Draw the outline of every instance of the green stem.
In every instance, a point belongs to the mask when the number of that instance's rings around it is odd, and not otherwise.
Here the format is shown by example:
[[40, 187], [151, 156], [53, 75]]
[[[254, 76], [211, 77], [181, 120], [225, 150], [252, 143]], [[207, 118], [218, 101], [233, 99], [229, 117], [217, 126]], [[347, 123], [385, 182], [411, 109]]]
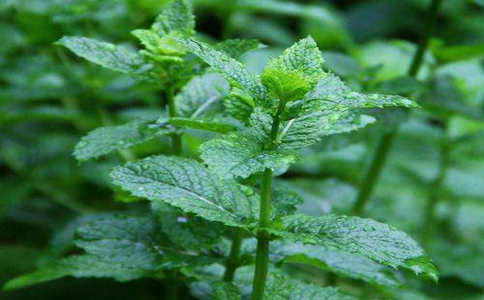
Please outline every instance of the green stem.
[[439, 171], [437, 176], [433, 182], [428, 201], [424, 216], [424, 222], [422, 234], [422, 244], [427, 247], [431, 238], [436, 217], [436, 209], [442, 198], [443, 190], [445, 181], [448, 171], [450, 163], [451, 144], [448, 137], [447, 128], [447, 123], [444, 123], [444, 127], [440, 144], [440, 148]]
[[[398, 126], [389, 132], [384, 134], [380, 140], [369, 167], [363, 177], [353, 209], [354, 214], [361, 215], [364, 211], [364, 209], [369, 200], [380, 177], [382, 170], [385, 165], [394, 141], [398, 133]], [[432, 0], [428, 12], [423, 34], [417, 50], [414, 56], [408, 72], [409, 77], [416, 77], [423, 64], [425, 54], [427, 50], [437, 16], [438, 11], [443, 0]]]
[[420, 70], [424, 60], [424, 56], [428, 48], [430, 39], [432, 35], [435, 23], [436, 23], [438, 12], [443, 0], [432, 0], [432, 1], [428, 10], [428, 16], [427, 16], [423, 31], [423, 35], [421, 36], [421, 40], [418, 48], [408, 72], [409, 77], [417, 77], [419, 70]]
[[[175, 104], [174, 89], [170, 87], [166, 89], [166, 101], [167, 101], [169, 117], [174, 118], [178, 116], [176, 106]], [[173, 154], [176, 156], [181, 156], [182, 154], [182, 144], [181, 135], [177, 133], [175, 133], [171, 134]]]
[[[258, 243], [257, 244], [255, 267], [252, 295], [252, 300], [263, 300], [269, 265], [269, 245], [270, 241], [269, 236], [265, 231], [261, 230], [257, 236]], [[270, 215], [272, 180], [273, 173], [271, 169], [266, 169], [263, 174], [261, 196], [259, 227], [264, 228], [268, 226], [270, 222]]]
[[370, 197], [379, 178], [385, 164], [394, 141], [397, 135], [397, 130], [393, 130], [386, 133], [381, 137], [376, 150], [372, 158], [370, 165], [363, 178], [355, 203], [353, 207], [353, 213], [356, 215], [362, 215], [365, 207]]
[[[272, 181], [273, 173], [272, 169], [265, 169], [262, 179], [260, 207], [259, 228], [260, 230], [257, 235], [258, 245], [257, 243], [256, 258], [256, 262], [251, 300], [263, 300], [269, 265], [269, 251], [270, 235], [262, 229], [269, 227], [271, 214], [271, 199]], [[272, 125], [270, 136], [270, 141], [275, 141], [277, 137], [281, 121], [280, 118], [280, 114], [285, 110], [286, 101], [281, 100]]]
[[235, 272], [239, 265], [239, 255], [244, 235], [244, 230], [240, 228], [237, 228], [235, 234], [234, 239], [232, 243], [231, 250], [229, 255], [229, 259], [226, 265], [226, 269], [224, 274], [223, 279], [226, 282], [232, 282], [234, 278]]

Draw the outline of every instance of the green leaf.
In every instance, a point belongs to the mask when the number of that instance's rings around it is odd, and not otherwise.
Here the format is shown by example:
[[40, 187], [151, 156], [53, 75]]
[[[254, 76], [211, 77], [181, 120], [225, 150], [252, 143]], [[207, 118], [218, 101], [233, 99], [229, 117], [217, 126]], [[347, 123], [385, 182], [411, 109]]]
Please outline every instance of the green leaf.
[[[449, 61], [453, 61], [468, 60], [474, 58], [480, 58], [484, 57], [484, 44], [480, 44], [466, 45], [461, 45], [437, 48], [433, 51], [437, 57], [441, 60]], [[483, 6], [484, 2], [479, 0], [474, 1], [477, 3], [481, 2]]]
[[191, 39], [184, 39], [181, 41], [187, 48], [187, 49], [199, 57], [228, 80], [232, 84], [248, 93], [253, 98], [261, 100], [267, 97], [267, 91], [265, 87], [262, 83], [258, 75], [250, 73], [241, 63], [234, 59], [224, 52], [216, 50], [207, 44]]
[[105, 262], [117, 264], [128, 267], [143, 270], [154, 270], [160, 265], [164, 258], [162, 254], [160, 243], [162, 239], [161, 233], [159, 229], [159, 225], [151, 215], [144, 216], [114, 215], [114, 216], [94, 221], [89, 224], [85, 225], [77, 230], [77, 238], [75, 242], [78, 247], [82, 248], [88, 253], [100, 258]]
[[[241, 294], [238, 287], [232, 283], [225, 282], [219, 281], [216, 279], [209, 279], [207, 280], [192, 282], [190, 285], [190, 289], [192, 296], [196, 297], [196, 299], [217, 300], [241, 300]], [[218, 275], [214, 277], [221, 277]]]
[[254, 101], [252, 97], [241, 90], [236, 88], [231, 90], [229, 95], [223, 99], [224, 104], [226, 112], [236, 119], [243, 122], [247, 122], [254, 110]]
[[226, 133], [231, 132], [236, 130], [237, 128], [236, 126], [231, 124], [218, 122], [217, 121], [209, 120], [192, 119], [186, 118], [170, 118], [169, 123], [175, 126], [193, 129], [197, 129], [201, 130], [214, 132], [219, 133]]
[[272, 191], [272, 202], [276, 213], [275, 215], [279, 217], [293, 214], [296, 210], [296, 207], [304, 202], [304, 200], [298, 193], [291, 189], [286, 187], [275, 187]]
[[214, 110], [220, 102], [221, 99], [229, 94], [229, 85], [227, 81], [215, 73], [207, 73], [202, 75], [194, 77], [187, 83], [175, 97], [175, 102], [177, 106], [177, 111], [180, 117], [193, 118], [204, 114], [208, 111]]
[[282, 256], [281, 260], [285, 263], [307, 264], [336, 274], [382, 286], [397, 286], [401, 284], [389, 269], [364, 256], [321, 246], [282, 243], [271, 245], [277, 254]]
[[145, 271], [153, 276], [160, 270], [194, 266], [206, 265], [212, 263], [210, 259], [195, 253], [189, 253], [179, 252], [173, 247], [162, 244], [163, 239], [161, 228], [155, 217], [150, 214], [139, 215], [119, 214], [105, 218], [96, 220], [88, 224], [83, 226], [76, 231], [76, 237], [75, 244], [79, 247], [85, 250], [88, 254], [98, 258], [102, 263], [111, 263], [125, 268]]
[[201, 156], [205, 163], [220, 176], [224, 178], [246, 178], [255, 173], [261, 172], [268, 168], [274, 169], [283, 168], [297, 161], [297, 158], [294, 153], [269, 150], [265, 150], [263, 145], [259, 140], [245, 132], [239, 132], [237, 133], [230, 133], [220, 138], [213, 139], [201, 145], [200, 149], [202, 153]]
[[38, 270], [28, 274], [22, 275], [11, 280], [4, 286], [4, 290], [13, 290], [53, 280], [68, 276], [79, 278], [89, 277], [104, 278], [113, 278], [118, 281], [128, 281], [144, 277], [148, 275], [146, 271], [140, 269], [132, 268], [111, 262], [105, 262], [92, 255], [85, 254], [85, 255], [74, 256], [62, 259], [54, 263], [48, 265]]
[[303, 73], [297, 70], [291, 71], [274, 69], [270, 68], [266, 68], [262, 76], [262, 82], [267, 88], [270, 94], [274, 97], [282, 100], [288, 102], [300, 99], [310, 90], [310, 86], [308, 82]]
[[221, 282], [215, 282], [212, 284], [213, 288], [213, 299], [216, 300], [240, 300], [241, 298], [241, 294], [238, 288], [233, 283]]
[[155, 53], [159, 51], [160, 49], [161, 42], [161, 38], [158, 34], [151, 30], [143, 29], [138, 29], [131, 32], [135, 37], [139, 39], [142, 44], [147, 50]]
[[356, 299], [341, 292], [337, 288], [329, 287], [324, 287], [303, 283], [285, 278], [280, 275], [273, 274], [269, 274], [267, 285], [264, 296], [264, 299], [269, 300], [297, 300], [301, 299], [308, 300], [318, 300], [322, 299], [341, 300], [349, 300]]
[[215, 50], [222, 51], [228, 54], [231, 58], [237, 59], [245, 53], [249, 51], [259, 49], [265, 46], [257, 40], [253, 39], [228, 39], [218, 43], [214, 47]]
[[221, 180], [214, 174], [208, 171], [202, 164], [190, 159], [176, 157], [154, 156], [135, 162], [131, 162], [116, 168], [111, 173], [114, 184], [118, 185], [136, 196], [146, 198], [153, 201], [160, 201], [179, 208], [187, 212], [192, 212], [205, 219], [224, 223], [230, 226], [245, 226], [254, 220], [258, 214], [258, 198], [247, 189], [230, 180]]
[[77, 144], [73, 153], [76, 159], [82, 161], [102, 156], [113, 152], [117, 150], [123, 150], [142, 143], [159, 136], [169, 133], [169, 129], [162, 129], [150, 126], [150, 122], [146, 121], [134, 121], [123, 125], [104, 127], [97, 128], [81, 139], [81, 141]]
[[374, 117], [367, 115], [362, 115], [355, 113], [349, 113], [343, 118], [334, 123], [332, 127], [327, 131], [321, 134], [325, 136], [352, 132], [367, 126], [368, 125], [372, 124], [377, 121]]
[[156, 20], [151, 29], [156, 32], [159, 36], [163, 36], [168, 35], [175, 32], [185, 35], [193, 35], [195, 26], [194, 16], [192, 12], [190, 7], [185, 0], [173, 0], [166, 5], [156, 19]]
[[221, 224], [210, 222], [192, 215], [188, 215], [184, 214], [177, 209], [173, 208], [162, 202], [152, 202], [151, 208], [161, 225], [161, 229], [174, 244], [185, 249], [198, 251], [202, 248], [207, 249], [213, 248], [223, 235], [224, 229]]
[[320, 80], [314, 90], [307, 95], [305, 99], [293, 104], [294, 105], [293, 109], [302, 109], [303, 112], [325, 109], [346, 109], [369, 108], [398, 107], [419, 107], [415, 102], [401, 96], [395, 95], [369, 94], [365, 94], [352, 91], [337, 77], [333, 75], [330, 75]]
[[107, 43], [84, 37], [64, 37], [54, 44], [64, 46], [77, 55], [97, 64], [109, 69], [134, 76], [135, 77], [143, 76], [144, 71], [147, 71], [147, 66], [144, 65], [142, 57], [136, 51], [131, 51], [123, 47], [117, 46]]
[[282, 15], [302, 18], [303, 19], [312, 19], [319, 22], [323, 21], [332, 25], [337, 25], [339, 21], [334, 12], [327, 8], [319, 5], [311, 5], [290, 1], [266, 0], [262, 2], [257, 0], [241, 0], [237, 2], [238, 7], [243, 10], [247, 10], [253, 13], [270, 13], [276, 15]]
[[305, 215], [291, 215], [283, 218], [285, 229], [280, 235], [291, 240], [331, 247], [352, 253], [358, 253], [376, 261], [394, 268], [404, 267], [413, 271], [417, 274], [423, 273], [436, 281], [438, 278], [438, 274], [436, 269], [427, 255], [421, 247], [407, 234], [389, 225], [377, 222], [373, 220], [354, 217], [331, 215], [316, 217]]
[[[293, 119], [282, 124], [282, 128], [278, 138], [280, 145], [280, 149], [286, 150], [298, 150], [309, 146], [319, 141], [324, 135], [328, 135], [333, 133], [344, 132], [340, 122], [348, 117], [348, 113], [337, 111], [322, 111], [313, 113]], [[337, 127], [339, 123], [339, 130], [335, 130]]]
[[324, 60], [316, 43], [312, 37], [308, 36], [284, 51], [280, 57], [270, 60], [267, 65], [264, 71], [264, 78], [268, 70], [279, 71], [281, 76], [282, 76], [281, 81], [284, 85], [289, 85], [291, 80], [294, 80], [294, 75], [287, 77], [284, 76], [284, 74], [300, 74], [303, 80], [307, 82], [307, 91], [316, 85], [319, 80], [327, 76], [327, 74], [323, 68]]

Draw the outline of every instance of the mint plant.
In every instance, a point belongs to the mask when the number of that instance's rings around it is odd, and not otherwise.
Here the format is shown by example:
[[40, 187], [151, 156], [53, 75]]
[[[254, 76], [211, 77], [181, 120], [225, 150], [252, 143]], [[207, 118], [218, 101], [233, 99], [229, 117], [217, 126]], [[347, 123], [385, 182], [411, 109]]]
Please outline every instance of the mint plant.
[[[165, 101], [168, 113], [166, 118], [160, 118], [156, 120], [134, 120], [128, 124], [97, 129], [85, 137], [77, 146], [74, 152], [75, 157], [82, 161], [93, 158], [97, 158], [114, 151], [124, 151], [131, 147], [162, 135], [171, 135], [174, 153], [180, 156], [182, 149], [181, 132], [170, 126], [206, 129], [214, 131], [223, 131], [231, 130], [234, 126], [215, 121], [211, 122], [203, 119], [214, 112], [214, 103], [220, 100], [228, 91], [227, 83], [217, 76], [203, 71], [194, 74], [194, 62], [186, 58], [187, 52], [176, 38], [194, 35], [194, 17], [189, 6], [183, 1], [173, 1], [167, 5], [149, 30], [145, 29], [134, 30], [132, 33], [141, 43], [146, 48], [137, 52], [122, 46], [118, 46], [84, 37], [65, 37], [58, 41], [57, 45], [65, 46], [77, 55], [106, 68], [119, 72], [127, 74], [140, 81], [151, 83], [163, 91]], [[228, 51], [232, 56], [237, 57], [249, 50], [259, 47], [259, 43], [254, 40], [229, 40], [216, 46], [220, 49]], [[212, 101], [205, 102], [208, 98]]]
[[[76, 244], [87, 253], [66, 258], [34, 273], [15, 279], [8, 284], [7, 288], [15, 288], [68, 275], [79, 277], [109, 277], [122, 281], [143, 277], [160, 277], [162, 271], [179, 270], [187, 278], [200, 278], [199, 269], [217, 261], [199, 245], [206, 245], [208, 250], [221, 241], [215, 232], [225, 232], [225, 227], [238, 228], [230, 252], [225, 275], [217, 280], [209, 279], [213, 288], [213, 295], [240, 295], [236, 287], [230, 284], [240, 263], [239, 257], [244, 237], [253, 235], [257, 241], [252, 292], [252, 299], [282, 297], [287, 293], [300, 293], [314, 298], [341, 293], [331, 288], [306, 287], [297, 283], [286, 283], [273, 269], [268, 281], [270, 244], [278, 239], [283, 243], [271, 251], [289, 259], [303, 259], [312, 252], [290, 243], [314, 244], [315, 251], [341, 251], [365, 264], [372, 264], [371, 260], [395, 268], [406, 268], [437, 279], [437, 272], [424, 251], [406, 234], [390, 226], [368, 219], [335, 215], [311, 216], [296, 213], [295, 207], [303, 201], [295, 192], [273, 186], [273, 175], [283, 173], [297, 158], [296, 151], [319, 141], [323, 136], [355, 130], [375, 120], [363, 112], [365, 108], [395, 106], [416, 107], [415, 103], [402, 97], [377, 94], [363, 94], [351, 91], [335, 76], [323, 70], [323, 58], [313, 39], [309, 36], [289, 48], [279, 57], [270, 61], [261, 76], [251, 73], [239, 62], [225, 52], [189, 37], [177, 37], [174, 42], [195, 54], [229, 82], [234, 91], [227, 97], [228, 111], [245, 124], [242, 129], [235, 129], [205, 143], [200, 147], [205, 165], [192, 159], [173, 156], [153, 156], [117, 167], [111, 173], [113, 183], [137, 197], [151, 200], [152, 215], [116, 215], [96, 221], [78, 229]], [[386, 282], [367, 271], [356, 273], [350, 268], [345, 270], [340, 263], [327, 263], [332, 271], [372, 282]], [[180, 98], [181, 111], [194, 111], [214, 100], [207, 96], [202, 104], [194, 97]], [[178, 214], [176, 209], [184, 210], [187, 227], [169, 220]], [[130, 144], [124, 139], [130, 135], [118, 131], [118, 135], [108, 135], [114, 142], [118, 136], [122, 148]], [[93, 147], [99, 149], [93, 139], [84, 139], [76, 149]], [[193, 93], [193, 79], [182, 91], [181, 95]], [[259, 183], [246, 185], [239, 181], [250, 177]], [[207, 227], [201, 234], [197, 232], [201, 227]], [[99, 153], [109, 153], [114, 147]], [[386, 283], [394, 284], [390, 276]], [[101, 137], [100, 142], [112, 141]], [[218, 283], [223, 278], [228, 284]], [[106, 270], [107, 264], [115, 267]], [[168, 237], [168, 241], [163, 242], [163, 236]], [[194, 100], [186, 104], [185, 99]], [[179, 118], [172, 116], [168, 121]]]

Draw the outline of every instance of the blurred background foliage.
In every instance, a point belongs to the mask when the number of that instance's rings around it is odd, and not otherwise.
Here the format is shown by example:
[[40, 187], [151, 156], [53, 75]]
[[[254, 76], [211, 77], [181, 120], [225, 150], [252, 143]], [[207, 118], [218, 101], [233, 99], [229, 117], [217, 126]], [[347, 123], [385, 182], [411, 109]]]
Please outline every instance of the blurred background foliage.
[[[421, 35], [429, 0], [317, 0], [309, 1], [245, 0], [195, 0], [194, 5], [200, 37], [209, 41], [237, 37], [258, 39], [269, 47], [246, 54], [243, 59], [253, 71], [260, 71], [268, 58], [278, 55], [283, 49], [310, 33], [323, 51], [327, 68], [343, 78], [356, 90], [409, 95], [424, 107], [409, 114], [396, 110], [378, 116], [379, 122], [357, 132], [330, 137], [305, 152], [301, 161], [281, 177], [281, 183], [294, 187], [308, 200], [300, 209], [309, 214], [333, 212], [350, 215], [356, 192], [379, 136], [396, 124], [400, 124], [400, 133], [376, 190], [364, 214], [402, 229], [421, 241], [434, 259], [441, 272], [440, 284], [409, 278], [405, 289], [392, 294], [345, 278], [337, 278], [336, 284], [358, 290], [369, 298], [422, 299], [484, 299], [484, 0], [444, 0], [423, 69], [416, 80], [405, 75]], [[120, 124], [139, 117], [159, 117], [163, 103], [157, 91], [152, 87], [137, 83], [130, 78], [82, 61], [52, 44], [64, 35], [85, 36], [132, 47], [137, 47], [130, 30], [149, 27], [166, 0], [1, 0], [0, 6], [0, 191], [0, 284], [14, 276], [31, 270], [71, 251], [73, 231], [78, 225], [106, 211], [126, 209], [126, 197], [114, 189], [107, 180], [108, 169], [123, 160], [113, 155], [96, 161], [78, 164], [71, 155], [74, 146], [81, 136], [101, 125]], [[121, 299], [159, 299], [158, 282], [143, 280], [121, 284], [106, 280], [82, 280], [64, 279], [20, 291], [0, 292], [0, 299], [67, 299]], [[166, 152], [168, 143], [156, 141], [137, 146], [134, 150], [139, 156]], [[196, 157], [198, 145], [207, 137], [193, 131], [185, 140], [191, 154]], [[430, 215], [428, 207], [433, 198], [438, 199]]]

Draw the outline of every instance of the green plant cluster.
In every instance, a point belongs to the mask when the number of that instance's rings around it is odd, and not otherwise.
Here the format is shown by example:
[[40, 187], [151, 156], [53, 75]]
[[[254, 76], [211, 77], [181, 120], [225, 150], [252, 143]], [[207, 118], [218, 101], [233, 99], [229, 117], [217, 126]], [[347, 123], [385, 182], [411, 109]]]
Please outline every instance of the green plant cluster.
[[[0, 220], [4, 235], [0, 240], [0, 280], [3, 285], [2, 299], [266, 299], [481, 299], [484, 295], [484, 191], [483, 187], [484, 79], [484, 2], [476, 0], [298, 2], [269, 0], [194, 1], [112, 0], [8, 0], [0, 4], [0, 37], [7, 37], [0, 49], [0, 170]], [[413, 36], [415, 43], [386, 37], [400, 36]]]

